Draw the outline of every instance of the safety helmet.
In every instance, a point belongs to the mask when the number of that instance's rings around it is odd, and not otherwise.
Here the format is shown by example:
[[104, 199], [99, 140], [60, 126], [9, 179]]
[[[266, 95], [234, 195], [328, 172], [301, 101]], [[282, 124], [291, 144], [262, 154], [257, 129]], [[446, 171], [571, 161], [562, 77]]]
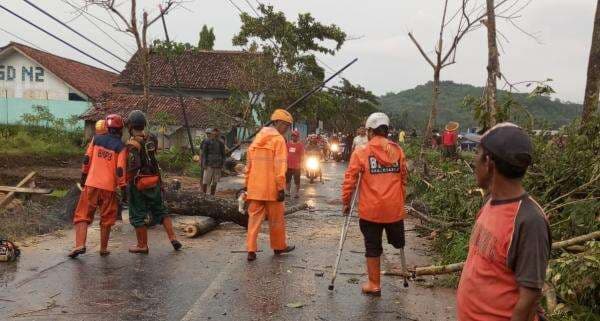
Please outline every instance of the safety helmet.
[[291, 132], [291, 136], [298, 137], [300, 135], [299, 131], [295, 129], [296, 130], [294, 130]]
[[111, 114], [107, 116], [106, 115], [105, 124], [105, 125], [107, 129], [114, 128], [119, 129], [123, 128], [124, 124], [123, 119], [120, 115], [116, 114]]
[[95, 123], [95, 133], [99, 135], [107, 134], [108, 130], [106, 126], [106, 121], [103, 119], [99, 120]]
[[286, 122], [290, 124], [293, 123], [293, 118], [291, 114], [287, 111], [283, 109], [276, 109], [271, 116], [270, 120], [272, 121], [276, 121], [278, 120]]
[[383, 125], [388, 126], [389, 126], [390, 120], [389, 122], [389, 117], [385, 114], [381, 112], [375, 112], [377, 113], [372, 113], [367, 119], [365, 125], [366, 129], [375, 129]]
[[128, 126], [133, 127], [145, 127], [147, 124], [146, 117], [144, 113], [142, 111], [138, 110], [134, 110], [129, 113], [127, 120]]

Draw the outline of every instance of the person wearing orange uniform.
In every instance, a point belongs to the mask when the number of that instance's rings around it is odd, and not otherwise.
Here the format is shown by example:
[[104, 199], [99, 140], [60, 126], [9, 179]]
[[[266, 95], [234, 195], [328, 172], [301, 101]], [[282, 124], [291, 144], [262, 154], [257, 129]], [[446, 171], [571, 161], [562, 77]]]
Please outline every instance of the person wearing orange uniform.
[[95, 135], [88, 146], [84, 157], [81, 182], [83, 188], [73, 219], [76, 234], [75, 247], [68, 256], [74, 258], [86, 252], [87, 227], [93, 222], [94, 212], [99, 208], [100, 216], [100, 234], [101, 240], [100, 255], [105, 256], [111, 253], [107, 250], [111, 228], [116, 222], [118, 206], [117, 190], [123, 189], [126, 184], [125, 172], [127, 156], [125, 145], [121, 140], [123, 125], [123, 120], [121, 116], [113, 114], [106, 117], [105, 123], [108, 133], [104, 135]]
[[268, 218], [270, 234], [270, 244], [276, 255], [293, 251], [296, 247], [287, 245], [286, 240], [284, 213], [284, 206], [287, 165], [287, 152], [285, 140], [283, 136], [289, 129], [293, 121], [291, 114], [283, 109], [276, 109], [270, 118], [274, 126], [262, 128], [248, 149], [247, 158], [247, 169], [245, 187], [249, 218], [247, 236], [248, 261], [254, 261], [256, 257], [258, 233], [265, 218]]
[[377, 296], [381, 295], [380, 276], [380, 257], [383, 251], [382, 244], [382, 235], [385, 230], [388, 241], [394, 248], [403, 248], [405, 244], [403, 220], [405, 216], [404, 204], [407, 179], [407, 173], [406, 162], [403, 150], [395, 143], [387, 139], [389, 128], [389, 117], [383, 113], [378, 112], [370, 115], [366, 122], [367, 133], [369, 141], [366, 145], [357, 148], [352, 154], [342, 187], [343, 214], [349, 216], [352, 196], [360, 177], [358, 208], [360, 229], [364, 237], [367, 264], [368, 280], [362, 287], [362, 293]]

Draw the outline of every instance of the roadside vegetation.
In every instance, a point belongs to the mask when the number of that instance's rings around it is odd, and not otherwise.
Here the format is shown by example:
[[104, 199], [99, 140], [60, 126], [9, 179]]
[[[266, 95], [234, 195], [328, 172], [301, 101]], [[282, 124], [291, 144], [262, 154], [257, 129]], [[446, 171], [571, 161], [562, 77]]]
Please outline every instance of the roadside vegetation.
[[[600, 122], [600, 117], [597, 113], [582, 127], [578, 120], [562, 128], [557, 135], [531, 134], [535, 144], [534, 163], [524, 180], [526, 189], [542, 206], [549, 217], [554, 242], [600, 230]], [[432, 218], [437, 222], [422, 221], [422, 232], [433, 240], [434, 247], [439, 254], [439, 264], [447, 264], [465, 261], [468, 249], [469, 234], [477, 212], [484, 202], [484, 196], [477, 188], [469, 163], [473, 160], [473, 153], [463, 153], [458, 161], [442, 160], [438, 151], [427, 150], [420, 161], [419, 157], [421, 142], [414, 139], [406, 148], [407, 158], [415, 160], [410, 178], [409, 199], [408, 203], [416, 210]], [[556, 302], [552, 302], [552, 294], [547, 292], [545, 303], [551, 313], [551, 320], [598, 320], [600, 315], [600, 289], [597, 282], [600, 278], [600, 241], [591, 241], [581, 246], [568, 247], [564, 250], [554, 250], [547, 275], [547, 283], [556, 295]], [[454, 275], [445, 285], [457, 286], [458, 275]]]
[[83, 136], [83, 132], [81, 128], [77, 126], [79, 119], [75, 118], [66, 119], [58, 118], [51, 114], [47, 107], [43, 106], [33, 106], [31, 113], [23, 114], [21, 124], [11, 125], [0, 125], [0, 154], [12, 156], [17, 156], [28, 155], [41, 158], [46, 157], [56, 157], [65, 158], [78, 156], [82, 154], [84, 146]]

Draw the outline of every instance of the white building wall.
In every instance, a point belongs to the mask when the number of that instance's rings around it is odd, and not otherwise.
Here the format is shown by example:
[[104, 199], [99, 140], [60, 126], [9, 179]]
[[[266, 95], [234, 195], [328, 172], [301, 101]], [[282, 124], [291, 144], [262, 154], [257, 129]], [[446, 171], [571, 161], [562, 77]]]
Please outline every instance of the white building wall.
[[53, 100], [69, 100], [69, 92], [72, 91], [68, 85], [45, 68], [18, 52], [14, 51], [6, 56], [0, 58], [0, 98], [46, 99]]

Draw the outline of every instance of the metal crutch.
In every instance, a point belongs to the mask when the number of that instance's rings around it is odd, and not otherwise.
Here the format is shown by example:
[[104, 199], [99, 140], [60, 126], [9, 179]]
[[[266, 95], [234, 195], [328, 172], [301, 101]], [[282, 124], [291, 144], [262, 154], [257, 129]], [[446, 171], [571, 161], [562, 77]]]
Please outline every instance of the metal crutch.
[[330, 284], [328, 288], [330, 291], [334, 290], [334, 284], [337, 274], [337, 272], [341, 258], [344, 244], [349, 226], [351, 218], [356, 202], [361, 181], [362, 174], [359, 174], [358, 180], [352, 198], [351, 203], [350, 210], [348, 214], [345, 218], [344, 224], [342, 228], [336, 259], [332, 273], [332, 276]]

